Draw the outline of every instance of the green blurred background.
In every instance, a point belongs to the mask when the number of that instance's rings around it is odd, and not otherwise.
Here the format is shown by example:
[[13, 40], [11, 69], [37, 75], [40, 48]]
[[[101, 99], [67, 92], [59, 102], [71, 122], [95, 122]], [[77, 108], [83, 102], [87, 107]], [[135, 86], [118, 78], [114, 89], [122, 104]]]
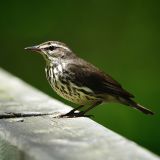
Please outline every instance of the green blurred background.
[[[0, 41], [0, 66], [48, 94], [60, 100], [63, 100], [54, 93], [45, 78], [44, 69], [45, 64], [43, 58], [35, 54], [26, 52], [23, 48], [49, 40], [58, 40], [64, 42], [70, 46], [78, 55], [94, 64], [109, 74], [122, 83], [124, 87], [136, 95], [136, 100], [140, 103], [156, 112], [155, 116], [148, 116], [127, 107], [117, 104], [102, 105], [90, 112], [95, 115], [94, 120], [147, 148], [160, 155], [160, 118], [159, 114], [160, 110], [159, 104], [160, 92], [160, 55], [159, 51], [160, 43], [160, 1], [156, 0], [147, 0], [143, 1], [139, 0], [130, 1], [124, 0], [120, 1], [102, 0], [92, 0], [84, 1], [66, 0], [57, 1], [53, 0], [47, 1], [37, 0], [39, 1], [0, 1], [0, 14], [1, 18], [0, 31], [1, 36]], [[69, 104], [66, 100], [65, 103]]]

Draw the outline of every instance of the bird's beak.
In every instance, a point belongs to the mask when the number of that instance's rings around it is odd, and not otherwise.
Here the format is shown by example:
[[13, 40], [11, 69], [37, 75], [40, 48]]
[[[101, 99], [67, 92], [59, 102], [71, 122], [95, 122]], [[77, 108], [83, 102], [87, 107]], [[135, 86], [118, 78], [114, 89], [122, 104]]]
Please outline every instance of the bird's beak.
[[40, 46], [33, 46], [24, 48], [25, 50], [29, 50], [39, 52], [42, 50], [38, 47]]

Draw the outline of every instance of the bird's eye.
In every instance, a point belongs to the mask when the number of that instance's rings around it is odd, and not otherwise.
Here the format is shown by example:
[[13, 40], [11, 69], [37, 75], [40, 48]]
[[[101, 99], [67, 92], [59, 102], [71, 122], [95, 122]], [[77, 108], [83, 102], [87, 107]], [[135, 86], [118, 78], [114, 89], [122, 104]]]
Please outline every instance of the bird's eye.
[[51, 51], [52, 51], [57, 48], [53, 46], [51, 46], [47, 48]]

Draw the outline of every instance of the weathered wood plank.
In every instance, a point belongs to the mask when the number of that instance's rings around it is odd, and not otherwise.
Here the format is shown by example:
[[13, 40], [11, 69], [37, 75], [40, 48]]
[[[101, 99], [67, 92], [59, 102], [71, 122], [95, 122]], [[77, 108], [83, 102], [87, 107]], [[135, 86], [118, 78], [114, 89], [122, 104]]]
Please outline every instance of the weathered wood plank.
[[[26, 117], [20, 118], [0, 119], [0, 138], [1, 138], [16, 146], [21, 150], [30, 156], [37, 160], [61, 160], [65, 159], [74, 160], [79, 160], [83, 159], [92, 160], [131, 160], [129, 159], [138, 160], [157, 160], [160, 158], [149, 151], [143, 148], [121, 136], [87, 118], [54, 118], [51, 116], [41, 116], [39, 117]], [[23, 82], [17, 78], [7, 73], [1, 69], [0, 72], [0, 109], [1, 113], [8, 112], [40, 112], [44, 113], [49, 112], [54, 112], [56, 116], [56, 114], [60, 113], [64, 113], [70, 110], [71, 108], [60, 102], [48, 96], [34, 88]]]

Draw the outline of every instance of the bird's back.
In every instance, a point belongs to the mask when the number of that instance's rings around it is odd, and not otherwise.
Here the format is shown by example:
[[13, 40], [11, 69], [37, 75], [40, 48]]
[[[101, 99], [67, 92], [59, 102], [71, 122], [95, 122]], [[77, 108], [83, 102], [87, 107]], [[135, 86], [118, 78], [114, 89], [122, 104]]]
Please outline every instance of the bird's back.
[[122, 86], [117, 81], [113, 79], [110, 75], [106, 74], [98, 68], [86, 61], [80, 58], [76, 58], [76, 59], [71, 62], [73, 63], [68, 63], [67, 68], [67, 69], [69, 72], [74, 74], [72, 80], [76, 85], [80, 86], [84, 86], [89, 88], [94, 91], [95, 94], [100, 94], [98, 95], [105, 94], [110, 94], [114, 96], [119, 96], [134, 97], [134, 96], [122, 88]]

